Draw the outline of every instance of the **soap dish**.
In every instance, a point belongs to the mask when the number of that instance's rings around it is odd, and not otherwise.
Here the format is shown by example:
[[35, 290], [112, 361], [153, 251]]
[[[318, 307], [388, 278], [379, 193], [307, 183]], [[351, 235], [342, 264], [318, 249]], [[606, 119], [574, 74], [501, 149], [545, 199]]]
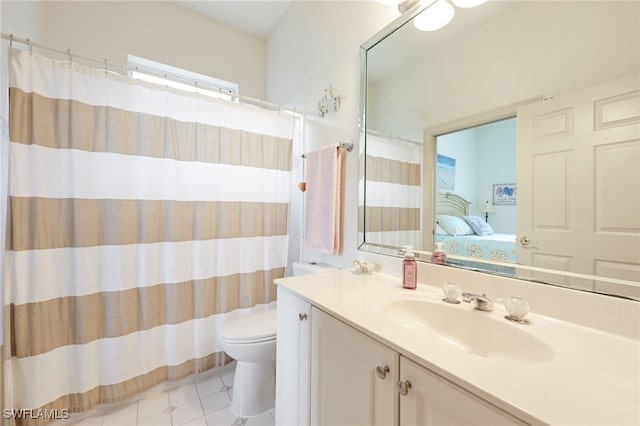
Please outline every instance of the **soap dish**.
[[371, 262], [357, 260], [353, 262], [354, 269], [356, 273], [362, 273], [367, 274], [373, 272], [375, 268], [375, 264]]

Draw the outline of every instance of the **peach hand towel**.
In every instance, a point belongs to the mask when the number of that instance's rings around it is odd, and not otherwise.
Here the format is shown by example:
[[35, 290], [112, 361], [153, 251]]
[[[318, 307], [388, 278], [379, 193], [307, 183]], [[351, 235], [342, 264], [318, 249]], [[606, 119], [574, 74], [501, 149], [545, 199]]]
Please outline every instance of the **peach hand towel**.
[[342, 161], [343, 151], [338, 145], [334, 144], [309, 153], [307, 157], [307, 168], [305, 202], [305, 248], [329, 254], [338, 254], [341, 249], [341, 191]]

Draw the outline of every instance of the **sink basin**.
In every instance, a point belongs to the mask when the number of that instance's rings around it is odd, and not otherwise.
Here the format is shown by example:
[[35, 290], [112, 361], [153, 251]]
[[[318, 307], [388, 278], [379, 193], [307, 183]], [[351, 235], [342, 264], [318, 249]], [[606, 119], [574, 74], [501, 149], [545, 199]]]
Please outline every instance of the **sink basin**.
[[554, 356], [552, 348], [541, 340], [527, 332], [526, 328], [533, 325], [522, 325], [509, 322], [501, 316], [497, 317], [489, 313], [476, 310], [467, 305], [448, 305], [443, 302], [439, 303], [424, 300], [405, 299], [390, 302], [384, 305], [384, 312], [390, 320], [407, 330], [423, 336], [429, 334], [436, 337], [447, 344], [474, 355], [487, 358], [499, 358], [531, 363], [537, 363], [551, 360]]

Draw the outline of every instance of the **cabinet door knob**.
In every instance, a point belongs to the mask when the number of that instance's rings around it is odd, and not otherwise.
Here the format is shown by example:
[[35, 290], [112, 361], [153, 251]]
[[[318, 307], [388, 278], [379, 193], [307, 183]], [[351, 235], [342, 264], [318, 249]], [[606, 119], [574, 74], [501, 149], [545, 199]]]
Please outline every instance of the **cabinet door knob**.
[[410, 382], [408, 381], [399, 381], [397, 384], [397, 389], [399, 393], [402, 397], [407, 395], [410, 388], [412, 387]]
[[376, 372], [377, 376], [381, 379], [385, 379], [386, 378], [386, 374], [390, 371], [389, 367], [385, 365], [386, 366], [377, 366], [376, 368]]
[[299, 313], [299, 319], [300, 321], [304, 321], [307, 320], [307, 314], [305, 313]]

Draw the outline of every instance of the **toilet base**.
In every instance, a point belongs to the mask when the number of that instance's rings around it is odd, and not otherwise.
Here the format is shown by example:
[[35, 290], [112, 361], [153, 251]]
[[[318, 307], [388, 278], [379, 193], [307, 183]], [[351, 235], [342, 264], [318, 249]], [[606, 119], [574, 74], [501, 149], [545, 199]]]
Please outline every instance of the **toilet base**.
[[275, 363], [253, 363], [237, 361], [232, 392], [231, 412], [238, 417], [251, 417], [259, 415], [271, 410], [275, 407]]

